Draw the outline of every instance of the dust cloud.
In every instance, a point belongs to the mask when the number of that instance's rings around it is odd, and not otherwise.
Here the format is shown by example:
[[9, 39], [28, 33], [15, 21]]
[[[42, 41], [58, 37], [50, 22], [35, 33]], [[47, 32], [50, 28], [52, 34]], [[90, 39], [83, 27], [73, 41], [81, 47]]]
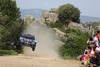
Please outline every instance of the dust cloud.
[[24, 55], [36, 56], [37, 58], [37, 56], [48, 57], [59, 57], [58, 53], [58, 49], [61, 43], [56, 36], [54, 31], [50, 28], [44, 24], [42, 24], [39, 22], [35, 22], [28, 24], [24, 32], [25, 33], [27, 33], [35, 36], [37, 42], [35, 51], [31, 51], [33, 50], [29, 47], [24, 47], [23, 51], [24, 49]]

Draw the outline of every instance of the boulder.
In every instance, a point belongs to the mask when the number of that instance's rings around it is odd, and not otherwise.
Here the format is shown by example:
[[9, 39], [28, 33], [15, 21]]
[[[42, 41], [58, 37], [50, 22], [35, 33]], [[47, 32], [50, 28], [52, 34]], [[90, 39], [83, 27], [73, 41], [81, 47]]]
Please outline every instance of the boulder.
[[57, 28], [53, 28], [53, 29], [56, 33], [56, 37], [57, 36], [63, 39], [66, 39], [65, 36], [67, 34], [61, 31]]
[[57, 9], [54, 9], [54, 8], [49, 11], [44, 10], [46, 11], [42, 11], [41, 20], [43, 22], [47, 22], [48, 24], [56, 22], [58, 20], [57, 13]]
[[28, 15], [27, 14], [24, 18], [24, 22], [28, 23], [32, 23], [33, 21], [33, 19], [36, 19], [32, 17], [34, 16]]
[[84, 28], [82, 24], [79, 24], [74, 22], [70, 22], [68, 26], [68, 28], [74, 28], [75, 29], [84, 30]]
[[97, 27], [98, 30], [100, 30], [100, 24], [98, 24]]

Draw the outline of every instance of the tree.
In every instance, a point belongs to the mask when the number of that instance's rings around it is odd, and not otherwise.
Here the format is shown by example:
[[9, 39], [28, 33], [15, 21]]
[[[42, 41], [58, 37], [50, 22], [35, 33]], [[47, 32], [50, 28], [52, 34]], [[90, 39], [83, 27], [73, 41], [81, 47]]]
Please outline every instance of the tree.
[[16, 2], [17, 1], [7, 0], [0, 0], [0, 11], [4, 17], [6, 15], [8, 17], [7, 22], [6, 21], [4, 25], [6, 26], [7, 24], [12, 25], [9, 23], [13, 23], [14, 20], [15, 22], [15, 20], [20, 18], [20, 12], [18, 7], [17, 9]]
[[62, 23], [66, 23], [68, 25], [70, 22], [71, 21], [78, 23], [80, 23], [80, 18], [79, 20], [80, 16], [80, 10], [72, 5], [70, 4], [66, 4], [61, 6], [58, 8], [58, 18]]
[[0, 13], [0, 25], [4, 25], [7, 20], [7, 16], [3, 16], [1, 12]]
[[[19, 38], [23, 30], [25, 25], [21, 19], [20, 18], [20, 12], [18, 7], [17, 9], [16, 2], [17, 1], [7, 0], [0, 0], [0, 45], [2, 45], [0, 49], [2, 49], [3, 49], [3, 48], [4, 45], [5, 47], [6, 45], [6, 43], [9, 42], [15, 42], [13, 43], [17, 44]], [[4, 48], [5, 49], [9, 49], [8, 48]]]

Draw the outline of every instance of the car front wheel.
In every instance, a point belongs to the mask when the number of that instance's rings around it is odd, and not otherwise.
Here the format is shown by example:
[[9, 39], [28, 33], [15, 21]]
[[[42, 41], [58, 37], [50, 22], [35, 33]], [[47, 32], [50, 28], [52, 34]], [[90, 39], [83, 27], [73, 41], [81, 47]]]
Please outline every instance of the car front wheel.
[[34, 45], [32, 45], [32, 51], [34, 51], [36, 46], [36, 44]]

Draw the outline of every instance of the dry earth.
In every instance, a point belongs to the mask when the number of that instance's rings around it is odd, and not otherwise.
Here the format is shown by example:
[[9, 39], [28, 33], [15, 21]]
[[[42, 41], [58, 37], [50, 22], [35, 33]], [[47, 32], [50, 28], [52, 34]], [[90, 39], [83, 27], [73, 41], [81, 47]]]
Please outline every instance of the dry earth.
[[41, 57], [29, 56], [19, 55], [17, 56], [1, 56], [0, 59], [0, 67], [79, 67], [79, 61], [73, 60], [63, 60], [59, 58], [55, 58], [45, 57]]

